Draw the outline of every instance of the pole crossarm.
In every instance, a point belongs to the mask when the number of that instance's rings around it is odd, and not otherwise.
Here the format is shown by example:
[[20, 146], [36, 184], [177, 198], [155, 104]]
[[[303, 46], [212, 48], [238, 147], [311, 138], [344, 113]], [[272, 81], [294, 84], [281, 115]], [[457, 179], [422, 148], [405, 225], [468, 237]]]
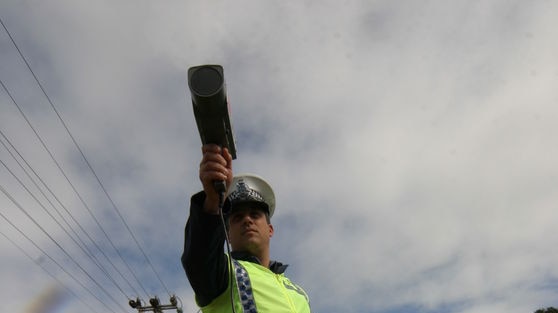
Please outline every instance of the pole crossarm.
[[164, 310], [175, 310], [179, 313], [183, 313], [182, 307], [179, 307], [178, 305], [176, 296], [172, 295], [170, 299], [170, 304], [161, 304], [159, 298], [155, 297], [150, 299], [149, 302], [150, 306], [142, 305], [142, 301], [138, 298], [135, 300], [130, 300], [129, 305], [133, 308], [138, 310], [138, 313], [145, 312], [163, 313]]

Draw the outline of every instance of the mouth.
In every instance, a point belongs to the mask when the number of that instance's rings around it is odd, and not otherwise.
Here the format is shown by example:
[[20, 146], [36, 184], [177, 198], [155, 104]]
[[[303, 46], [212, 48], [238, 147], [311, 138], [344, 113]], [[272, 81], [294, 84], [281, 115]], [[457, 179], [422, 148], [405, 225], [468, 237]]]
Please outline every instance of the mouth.
[[247, 229], [243, 231], [242, 234], [244, 235], [252, 233], [257, 233], [257, 231], [253, 229]]

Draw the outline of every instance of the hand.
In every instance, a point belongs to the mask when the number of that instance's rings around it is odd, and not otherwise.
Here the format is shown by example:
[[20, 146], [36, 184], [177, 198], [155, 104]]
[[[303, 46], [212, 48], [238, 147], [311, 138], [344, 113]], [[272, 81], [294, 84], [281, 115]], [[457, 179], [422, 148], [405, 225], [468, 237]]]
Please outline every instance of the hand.
[[204, 204], [204, 210], [208, 213], [215, 214], [219, 214], [219, 195], [215, 190], [213, 182], [215, 181], [224, 180], [228, 191], [233, 179], [232, 162], [232, 157], [227, 148], [222, 148], [218, 145], [214, 144], [207, 144], [202, 146], [202, 152], [203, 156], [200, 164], [199, 175], [206, 197]]

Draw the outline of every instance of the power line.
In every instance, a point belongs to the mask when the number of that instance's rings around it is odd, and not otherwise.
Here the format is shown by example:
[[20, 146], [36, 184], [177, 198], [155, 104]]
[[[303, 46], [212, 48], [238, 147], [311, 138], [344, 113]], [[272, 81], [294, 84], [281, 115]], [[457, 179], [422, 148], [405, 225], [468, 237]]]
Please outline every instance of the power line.
[[124, 312], [125, 310], [114, 298], [99, 282], [92, 277], [90, 273], [83, 268], [60, 244], [57, 240], [52, 237], [29, 213], [29, 212], [22, 207], [11, 195], [0, 183], [0, 191], [22, 212], [51, 240], [77, 267], [107, 295], [113, 302], [115, 302]]
[[[140, 295], [138, 292], [130, 282], [116, 266], [96, 242], [83, 227], [74, 217], [64, 204], [62, 203], [56, 195], [21, 154], [17, 149], [0, 129], [0, 134], [2, 137], [10, 146], [42, 184], [50, 193], [58, 203], [61, 206], [74, 222], [86, 236], [89, 240], [105, 258], [110, 263], [113, 268], [135, 293], [136, 295]], [[57, 212], [89, 253], [89, 256], [95, 259], [100, 267], [100, 262], [84, 242], [79, 235], [63, 216], [50, 200], [25, 168], [4, 142], [0, 140], [3, 146], [26, 174], [43, 196]], [[112, 280], [107, 271], [104, 268], [102, 269], [108, 277]]]
[[[39, 205], [56, 223], [84, 253], [105, 275], [121, 292], [126, 298], [127, 295], [114, 279], [101, 264], [97, 258], [85, 244], [81, 238], [56, 207], [50, 200], [29, 173], [9, 149], [3, 141], [0, 141], [12, 157], [21, 168], [47, 201], [58, 214], [74, 234], [80, 242], [79, 244], [77, 241], [62, 225], [31, 191], [19, 177], [9, 168], [5, 162], [0, 159], [0, 162], [6, 169]], [[0, 133], [5, 140], [9, 141], [2, 131], [0, 129]], [[23, 159], [28, 166], [30, 166], [24, 158]], [[35, 173], [31, 166], [30, 168]]]
[[141, 287], [147, 295], [147, 293], [143, 285], [138, 278], [128, 263], [124, 258], [116, 246], [95, 215], [83, 198], [75, 186], [71, 181], [68, 176], [54, 156], [50, 149], [47, 146], [45, 142], [28, 118], [19, 105], [15, 99], [11, 94], [0, 78], [0, 84], [8, 95], [20, 113], [39, 141], [67, 182], [80, 201], [86, 209], [89, 214], [93, 219], [108, 241], [117, 254]]
[[[28, 171], [21, 163], [18, 159], [6, 144], [4, 141], [6, 141], [11, 147], [20, 157], [30, 170], [36, 175], [46, 188], [50, 190], [46, 184], [44, 183], [25, 159], [13, 145], [3, 132], [4, 131], [0, 130], [0, 134], [4, 140], [0, 140], [1, 144], [24, 172], [29, 179], [39, 191], [52, 208], [57, 212], [60, 217], [64, 222], [70, 229], [74, 235], [81, 243], [86, 249], [87, 247], [81, 238], [74, 229], [68, 222], [52, 202], [46, 195], [42, 188], [38, 185], [35, 179], [30, 175]], [[11, 171], [3, 161], [2, 163], [4, 166], [21, 185], [24, 186], [23, 182], [18, 178], [15, 172]], [[88, 254], [92, 254], [90, 250]], [[38, 199], [35, 200], [39, 203]], [[71, 238], [73, 237], [68, 234]], [[31, 192], [28, 190], [29, 194]], [[52, 218], [56, 221], [54, 217]]]
[[127, 296], [123, 290], [101, 265], [99, 263], [97, 259], [93, 259], [94, 256], [89, 249], [83, 247], [83, 240], [81, 245], [77, 242], [53, 215], [46, 208], [39, 200], [30, 190], [4, 162], [0, 158], [0, 162], [6, 169], [18, 182], [27, 192], [39, 205], [55, 222], [68, 236], [84, 253], [89, 259], [93, 261], [97, 266], [105, 275], [120, 291], [126, 298]]
[[[25, 238], [35, 246], [42, 253], [46, 256], [63, 271], [90, 294], [105, 306], [110, 312], [116, 313], [114, 310], [107, 306], [105, 302], [100, 299], [99, 296], [94, 293], [78, 279], [68, 271], [64, 267], [45, 251], [34, 241], [29, 237], [18, 227], [1, 212], [0, 211], [0, 216], [7, 222], [15, 229]], [[4, 188], [0, 186], [1, 190]]]
[[[41, 267], [43, 271], [47, 273], [50, 277], [54, 279], [70, 293], [75, 297], [83, 304], [89, 308], [92, 312], [98, 313], [93, 307], [86, 302], [78, 295], [71, 289], [66, 286], [61, 280], [52, 273], [45, 268], [42, 264], [35, 259], [21, 246], [14, 241], [1, 231], [0, 230], [0, 234], [3, 236], [13, 245], [28, 258], [34, 263], [38, 266]], [[6, 219], [4, 216], [3, 217]]]
[[54, 111], [74, 144], [78, 150], [86, 164], [93, 174], [107, 198], [130, 234], [137, 246], [157, 278], [168, 294], [170, 296], [172, 295], [147, 255], [139, 243], [136, 237], [122, 215], [115, 203], [112, 199], [96, 173], [69, 129], [50, 98], [43, 87], [38, 78], [35, 74], [27, 60], [19, 48], [6, 26], [0, 18], [0, 22], [8, 35], [12, 43], [25, 63]]

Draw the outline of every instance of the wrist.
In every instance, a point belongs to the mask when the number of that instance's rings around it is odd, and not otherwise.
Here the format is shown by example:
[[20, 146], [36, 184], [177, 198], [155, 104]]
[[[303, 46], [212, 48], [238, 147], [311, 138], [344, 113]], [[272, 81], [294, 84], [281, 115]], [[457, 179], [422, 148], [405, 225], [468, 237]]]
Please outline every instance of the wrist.
[[217, 196], [217, 198], [211, 197], [206, 197], [204, 201], [203, 207], [203, 211], [206, 213], [216, 215], [220, 214], [219, 213], [219, 200]]

